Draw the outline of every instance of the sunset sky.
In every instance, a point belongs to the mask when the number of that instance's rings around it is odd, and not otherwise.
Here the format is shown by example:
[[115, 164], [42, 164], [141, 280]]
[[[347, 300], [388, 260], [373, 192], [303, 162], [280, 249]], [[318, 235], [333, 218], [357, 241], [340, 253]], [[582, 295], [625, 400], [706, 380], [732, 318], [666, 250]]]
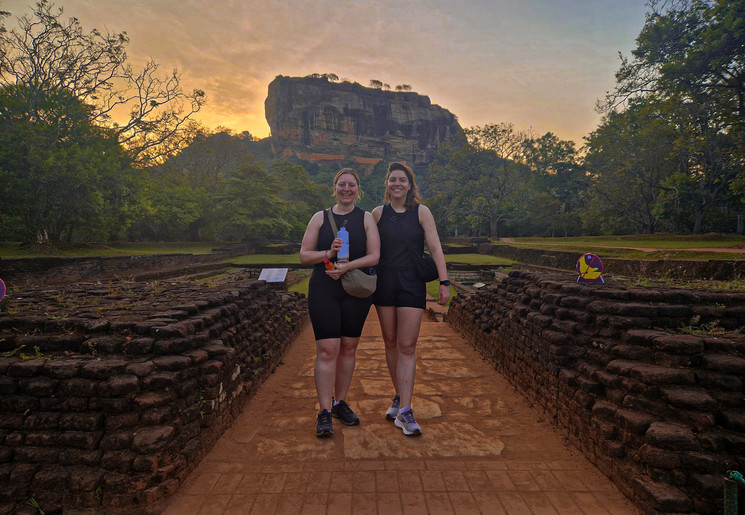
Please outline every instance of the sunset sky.
[[[276, 75], [303, 76], [313, 73], [331, 73], [366, 86], [372, 78], [392, 86], [406, 84], [456, 115], [463, 127], [511, 121], [520, 130], [532, 129], [537, 135], [550, 131], [581, 146], [583, 137], [596, 128], [600, 118], [594, 103], [616, 84], [614, 75], [619, 66], [618, 52], [628, 55], [644, 23], [645, 0], [306, 0], [57, 0], [53, 5], [64, 8], [64, 18], [76, 17], [86, 30], [126, 31], [131, 40], [128, 50], [131, 64], [140, 67], [148, 57], [159, 63], [164, 74], [178, 68], [185, 89], [204, 89], [209, 101], [197, 119], [209, 128], [223, 126], [264, 138], [270, 132], [263, 112], [268, 85]], [[10, 11], [12, 16], [4, 21], [7, 28], [17, 27], [16, 17], [29, 13], [34, 0], [0, 0], [0, 10]]]

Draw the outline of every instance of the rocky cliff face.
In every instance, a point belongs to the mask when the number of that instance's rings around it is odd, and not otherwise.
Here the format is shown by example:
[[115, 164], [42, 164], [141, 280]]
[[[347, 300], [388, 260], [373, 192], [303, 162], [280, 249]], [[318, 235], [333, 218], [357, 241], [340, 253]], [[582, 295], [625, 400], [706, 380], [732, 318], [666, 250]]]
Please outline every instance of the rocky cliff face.
[[440, 144], [461, 129], [455, 116], [444, 108], [431, 104], [429, 97], [410, 92], [398, 92], [367, 88], [351, 82], [335, 83], [323, 78], [295, 78], [279, 76], [269, 85], [265, 108], [266, 117], [271, 130], [271, 142], [275, 154], [295, 155], [307, 159], [332, 161], [339, 158], [356, 158], [361, 163], [382, 160], [401, 160], [414, 167], [431, 163]]

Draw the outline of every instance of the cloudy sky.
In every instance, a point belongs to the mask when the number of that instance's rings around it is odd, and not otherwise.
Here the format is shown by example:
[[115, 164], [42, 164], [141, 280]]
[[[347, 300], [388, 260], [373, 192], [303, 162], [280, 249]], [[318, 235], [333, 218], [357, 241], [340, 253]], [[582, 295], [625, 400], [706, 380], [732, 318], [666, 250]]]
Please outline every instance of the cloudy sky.
[[[643, 25], [646, 0], [179, 0], [56, 0], [53, 5], [64, 8], [64, 18], [76, 17], [86, 29], [128, 33], [131, 40], [128, 50], [131, 64], [140, 65], [152, 57], [165, 73], [178, 68], [185, 89], [205, 89], [209, 101], [198, 119], [209, 128], [221, 126], [263, 137], [270, 133], [263, 111], [268, 85], [276, 75], [303, 76], [313, 73], [332, 73], [367, 86], [372, 78], [392, 86], [406, 84], [456, 115], [463, 127], [510, 121], [520, 130], [532, 129], [538, 135], [549, 131], [578, 143], [597, 126], [601, 116], [594, 109], [596, 101], [615, 85], [614, 73], [619, 67], [618, 51], [628, 56]], [[16, 26], [15, 18], [29, 12], [34, 0], [0, 0], [0, 8], [13, 14], [4, 24], [9, 28]]]

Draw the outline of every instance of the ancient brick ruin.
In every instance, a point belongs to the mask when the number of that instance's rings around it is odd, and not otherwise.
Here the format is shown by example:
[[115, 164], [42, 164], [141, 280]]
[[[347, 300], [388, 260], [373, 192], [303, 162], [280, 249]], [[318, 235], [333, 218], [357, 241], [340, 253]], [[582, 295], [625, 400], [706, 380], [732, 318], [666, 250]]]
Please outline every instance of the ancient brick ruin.
[[307, 309], [305, 298], [237, 273], [222, 281], [177, 281], [90, 283], [11, 291], [1, 305], [0, 320], [0, 493], [0, 513], [38, 513], [29, 503], [33, 500], [48, 513], [74, 508], [111, 513], [138, 513], [174, 492], [232, 421], [270, 372], [280, 365], [283, 353], [306, 323]]
[[[658, 288], [628, 288], [605, 284], [577, 284], [572, 276], [549, 276], [525, 272], [512, 272], [503, 282], [484, 291], [454, 298], [446, 320], [465, 335], [528, 400], [551, 418], [556, 427], [630, 498], [647, 513], [722, 513], [723, 481], [728, 470], [745, 470], [745, 337], [738, 332], [745, 324], [745, 294]], [[745, 505], [744, 494], [740, 488], [740, 505]]]

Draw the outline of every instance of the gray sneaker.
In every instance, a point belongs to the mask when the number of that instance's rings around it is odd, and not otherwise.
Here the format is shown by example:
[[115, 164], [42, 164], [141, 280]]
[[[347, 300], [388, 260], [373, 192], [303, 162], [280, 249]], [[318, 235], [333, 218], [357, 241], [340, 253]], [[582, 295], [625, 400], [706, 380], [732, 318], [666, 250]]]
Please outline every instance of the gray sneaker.
[[400, 406], [400, 399], [399, 395], [395, 395], [391, 406], [386, 412], [386, 418], [389, 420], [395, 420], [398, 414]]
[[394, 422], [395, 426], [402, 429], [403, 433], [407, 436], [417, 436], [422, 434], [421, 427], [416, 422], [414, 418], [412, 408], [405, 408], [400, 410]]

